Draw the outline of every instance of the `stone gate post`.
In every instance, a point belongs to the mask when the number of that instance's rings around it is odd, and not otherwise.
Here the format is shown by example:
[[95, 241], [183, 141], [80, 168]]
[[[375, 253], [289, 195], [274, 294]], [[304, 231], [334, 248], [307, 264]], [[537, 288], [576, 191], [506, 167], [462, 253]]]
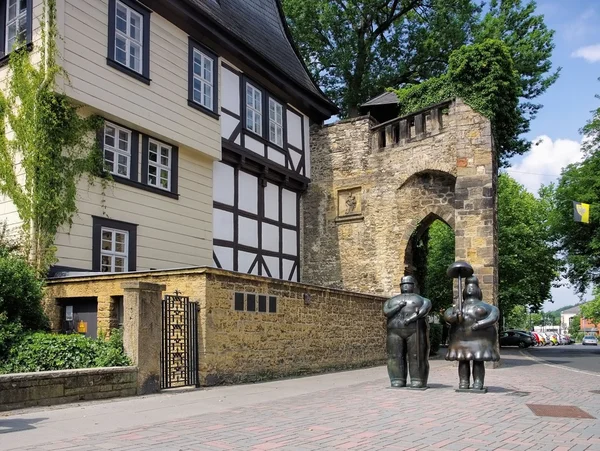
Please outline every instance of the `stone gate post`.
[[138, 374], [137, 389], [139, 395], [158, 392], [160, 388], [160, 357], [162, 330], [162, 292], [166, 289], [165, 285], [136, 281], [132, 281], [121, 284], [124, 291], [124, 314], [123, 335], [124, 349], [134, 365], [138, 367]]

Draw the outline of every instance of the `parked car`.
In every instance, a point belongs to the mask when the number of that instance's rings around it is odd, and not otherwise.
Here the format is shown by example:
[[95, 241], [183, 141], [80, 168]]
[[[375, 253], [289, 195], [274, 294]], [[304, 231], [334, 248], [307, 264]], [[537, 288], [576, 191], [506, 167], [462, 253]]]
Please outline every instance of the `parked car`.
[[597, 346], [598, 344], [598, 340], [596, 336], [592, 335], [587, 335], [589, 336], [584, 336], [584, 338], [582, 340], [582, 345], [590, 345]]
[[544, 346], [548, 344], [548, 340], [545, 334], [543, 333], [539, 332], [537, 333], [540, 340], [540, 346]]
[[501, 333], [499, 338], [500, 346], [517, 346], [521, 348], [526, 348], [533, 345], [533, 340], [532, 336], [528, 332], [508, 330]]

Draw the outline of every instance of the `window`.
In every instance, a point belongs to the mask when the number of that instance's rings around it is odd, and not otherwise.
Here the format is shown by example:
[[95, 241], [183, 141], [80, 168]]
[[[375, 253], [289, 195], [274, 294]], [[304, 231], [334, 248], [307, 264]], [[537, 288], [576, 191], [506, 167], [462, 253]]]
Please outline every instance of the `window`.
[[127, 249], [128, 233], [125, 231], [117, 230], [103, 227], [101, 230], [101, 272], [126, 272], [128, 266], [127, 264], [128, 254]]
[[[104, 155], [105, 165], [108, 171], [112, 174], [126, 178], [130, 178], [130, 173], [132, 150], [132, 135], [131, 131], [122, 127], [106, 122], [104, 129], [103, 149]], [[133, 149], [137, 153], [137, 147]]]
[[148, 177], [147, 181], [148, 185], [166, 190], [170, 190], [171, 181], [171, 154], [172, 148], [152, 139], [149, 139], [148, 152]]
[[149, 39], [150, 11], [134, 0], [109, 0], [109, 38], [108, 61], [109, 65], [125, 72], [149, 84]]
[[115, 60], [138, 73], [142, 73], [142, 62], [143, 58], [142, 54], [143, 44], [142, 40], [143, 24], [143, 19], [141, 15], [118, 0], [116, 5], [115, 32]]
[[217, 87], [218, 79], [218, 60], [218, 56], [203, 46], [190, 39], [189, 44], [189, 95], [188, 104], [192, 107], [200, 110], [214, 117], [218, 117], [218, 85]]
[[1, 47], [2, 55], [8, 55], [14, 48], [17, 43], [28, 44], [31, 42], [32, 0], [6, 0], [0, 3], [0, 17], [2, 21], [3, 30]]
[[174, 198], [178, 198], [177, 192], [178, 188], [178, 147], [164, 143], [148, 136], [144, 135], [142, 138], [142, 176], [141, 185], [147, 190]]
[[256, 134], [262, 137], [262, 92], [247, 82], [246, 87], [246, 128]]
[[136, 271], [137, 225], [120, 221], [112, 220], [100, 217], [93, 217], [92, 271], [97, 272], [119, 272]]
[[213, 78], [214, 59], [208, 57], [196, 49], [194, 49], [193, 68], [193, 75], [194, 79], [193, 88], [193, 100], [206, 108], [211, 109], [213, 108], [213, 86], [212, 82]]
[[277, 299], [275, 296], [259, 295], [252, 293], [246, 293], [236, 292], [234, 295], [234, 302], [233, 307], [235, 311], [247, 312], [270, 313], [277, 313]]
[[23, 42], [26, 40], [27, 26], [27, 0], [7, 0], [6, 26], [5, 31], [6, 40], [5, 53], [10, 53], [14, 47], [15, 43], [19, 41]]
[[281, 104], [272, 99], [269, 99], [269, 141], [275, 144], [280, 147], [283, 147], [283, 108]]

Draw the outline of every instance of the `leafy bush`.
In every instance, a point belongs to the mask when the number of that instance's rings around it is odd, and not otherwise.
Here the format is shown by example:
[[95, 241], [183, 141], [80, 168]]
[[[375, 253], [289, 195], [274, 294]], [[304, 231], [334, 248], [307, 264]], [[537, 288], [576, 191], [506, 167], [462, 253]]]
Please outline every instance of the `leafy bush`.
[[49, 323], [41, 304], [43, 293], [43, 281], [37, 278], [35, 271], [24, 259], [4, 247], [0, 247], [0, 313], [5, 314], [8, 323], [20, 323], [24, 330], [48, 330]]
[[108, 341], [91, 339], [78, 334], [60, 335], [40, 332], [24, 336], [17, 344], [12, 347], [6, 360], [0, 369], [0, 373], [11, 373], [43, 371], [129, 365], [130, 361], [123, 352], [122, 335], [117, 332], [112, 334]]
[[440, 324], [430, 324], [429, 336], [430, 342], [430, 356], [436, 355], [439, 350], [441, 344], [442, 336], [442, 332], [443, 326]]
[[12, 346], [21, 338], [23, 332], [21, 324], [18, 322], [9, 322], [5, 313], [0, 313], [0, 362], [6, 359]]
[[577, 332], [574, 337], [572, 337], [576, 343], [581, 343], [585, 334], [584, 332]]

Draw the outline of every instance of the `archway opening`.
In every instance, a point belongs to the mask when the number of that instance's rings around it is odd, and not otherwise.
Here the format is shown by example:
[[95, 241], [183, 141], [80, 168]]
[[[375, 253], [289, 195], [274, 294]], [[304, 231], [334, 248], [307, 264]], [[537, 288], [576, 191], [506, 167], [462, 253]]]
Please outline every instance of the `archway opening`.
[[434, 215], [424, 219], [411, 237], [406, 252], [405, 261], [406, 273], [412, 274], [416, 278], [418, 293], [432, 301], [432, 314], [434, 322], [440, 324], [442, 328], [441, 342], [445, 344], [448, 331], [443, 321], [440, 321], [441, 315], [453, 302], [453, 279], [449, 278], [446, 273], [447, 267], [455, 261], [455, 232], [447, 223]]

